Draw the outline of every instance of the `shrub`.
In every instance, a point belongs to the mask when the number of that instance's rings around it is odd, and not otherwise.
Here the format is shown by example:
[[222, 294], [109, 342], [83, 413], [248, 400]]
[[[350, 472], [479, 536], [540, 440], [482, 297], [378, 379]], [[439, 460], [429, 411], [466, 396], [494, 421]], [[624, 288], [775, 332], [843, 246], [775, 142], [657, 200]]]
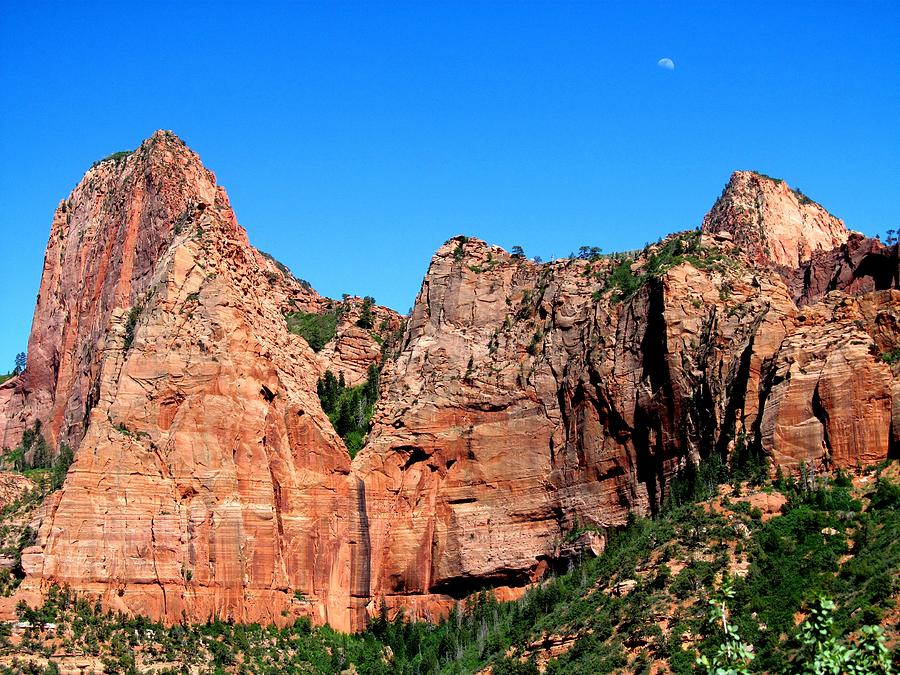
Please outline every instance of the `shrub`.
[[880, 359], [887, 364], [892, 365], [895, 363], [900, 362], [900, 348], [894, 350], [880, 354]]
[[95, 168], [102, 163], [109, 161], [113, 162], [117, 164], [124, 161], [127, 157], [131, 155], [133, 151], [121, 151], [115, 152], [109, 155], [102, 159], [96, 161], [92, 164], [91, 168]]
[[135, 335], [137, 323], [143, 309], [142, 304], [136, 304], [130, 309], [126, 320], [123, 344], [125, 352], [129, 349], [133, 342]]
[[338, 323], [343, 312], [343, 307], [339, 306], [328, 310], [322, 314], [299, 312], [287, 313], [285, 317], [289, 331], [304, 338], [309, 345], [315, 352], [319, 352], [327, 343], [333, 339], [336, 333]]

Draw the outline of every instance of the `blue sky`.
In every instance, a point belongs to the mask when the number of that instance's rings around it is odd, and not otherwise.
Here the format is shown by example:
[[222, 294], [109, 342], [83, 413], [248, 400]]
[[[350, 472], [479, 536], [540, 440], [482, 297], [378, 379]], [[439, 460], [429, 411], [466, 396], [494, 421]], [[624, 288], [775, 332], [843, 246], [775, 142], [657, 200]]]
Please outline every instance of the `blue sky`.
[[[174, 130], [198, 153], [229, 192], [239, 220], [256, 246], [275, 255], [326, 295], [369, 294], [404, 313], [411, 306], [434, 249], [460, 232], [506, 246], [522, 245], [529, 255], [562, 256], [586, 243], [610, 250], [636, 247], [671, 231], [696, 226], [734, 169], [755, 169], [787, 180], [869, 235], [900, 225], [900, 2], [689, 3], [192, 3], [49, 3], [4, 1], [0, 17], [0, 230], [6, 244], [0, 252], [0, 283], [4, 289], [4, 325], [0, 335], [0, 372], [26, 345], [52, 212], [95, 159], [135, 146], [158, 127]], [[673, 71], [656, 66], [666, 56], [676, 63]]]

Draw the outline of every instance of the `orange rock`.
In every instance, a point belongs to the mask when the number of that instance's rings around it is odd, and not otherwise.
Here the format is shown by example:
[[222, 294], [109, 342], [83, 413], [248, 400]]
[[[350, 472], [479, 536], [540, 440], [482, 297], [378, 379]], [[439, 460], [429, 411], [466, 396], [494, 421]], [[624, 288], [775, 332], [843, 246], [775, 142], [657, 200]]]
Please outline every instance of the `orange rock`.
[[703, 231], [711, 233], [726, 232], [731, 235], [736, 246], [755, 262], [761, 264], [769, 263], [795, 269], [818, 251], [831, 251], [844, 243], [850, 235], [844, 223], [801, 193], [790, 188], [786, 182], [749, 171], [735, 171], [721, 197], [703, 220]]
[[17, 473], [7, 472], [0, 472], [0, 510], [11, 504], [21, 497], [29, 491], [35, 489], [34, 483], [29, 479], [23, 475]]
[[[315, 382], [328, 368], [355, 384], [383, 357], [379, 341], [400, 330], [401, 317], [376, 306], [373, 329], [358, 327], [361, 300], [347, 297], [335, 337], [318, 354], [286, 328], [285, 311], [325, 312], [335, 302], [321, 297], [277, 262], [250, 246], [213, 174], [174, 135], [159, 131], [125, 159], [103, 161], [92, 169], [54, 215], [25, 374], [0, 386], [0, 436], [13, 447], [26, 426], [39, 418], [52, 442], [69, 442], [77, 453], [64, 485], [46, 504], [37, 543], [23, 553], [23, 598], [57, 582], [102, 596], [109, 606], [172, 621], [220, 616], [242, 621], [289, 621], [301, 613], [343, 629], [355, 629], [382, 606], [414, 618], [437, 618], [473, 591], [488, 586], [511, 598], [553, 568], [603, 545], [605, 530], [660, 508], [678, 471], [716, 452], [726, 458], [739, 440], [758, 447], [789, 468], [804, 460], [845, 466], [882, 459], [898, 439], [900, 395], [896, 371], [879, 357], [900, 347], [900, 293], [863, 280], [823, 296], [828, 284], [795, 284], [797, 266], [811, 261], [821, 279], [843, 278], [840, 256], [826, 255], [848, 239], [843, 224], [779, 183], [739, 172], [704, 222], [703, 249], [650, 276], [665, 242], [628, 263], [642, 282], [621, 302], [608, 285], [616, 260], [563, 260], [538, 265], [476, 240], [452, 238], [434, 257], [407, 325], [381, 374], [381, 397], [367, 445], [352, 462], [319, 403]], [[743, 227], [744, 209], [752, 209], [753, 229]], [[853, 278], [867, 276], [860, 263]]]

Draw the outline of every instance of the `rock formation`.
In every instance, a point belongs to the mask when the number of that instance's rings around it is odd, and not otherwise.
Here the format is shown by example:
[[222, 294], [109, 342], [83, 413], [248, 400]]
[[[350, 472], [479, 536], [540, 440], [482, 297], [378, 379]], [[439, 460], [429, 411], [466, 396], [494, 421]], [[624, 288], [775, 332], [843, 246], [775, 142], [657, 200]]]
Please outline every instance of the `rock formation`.
[[751, 171], [735, 171], [721, 197], [703, 220], [703, 230], [711, 233], [725, 231], [734, 235], [736, 245], [756, 264], [772, 263], [789, 268], [796, 268], [818, 251], [831, 251], [845, 242], [849, 234], [843, 222], [830, 214], [823, 208], [798, 190], [790, 188], [786, 182]]
[[[64, 485], [48, 502], [36, 545], [24, 551], [25, 592], [60, 583], [101, 596], [109, 605], [173, 621], [221, 616], [246, 621], [284, 621], [303, 613], [342, 629], [359, 629], [382, 602], [417, 617], [434, 617], [468, 594], [487, 585], [508, 598], [582, 548], [602, 549], [605, 529], [623, 524], [630, 512], [649, 513], [660, 509], [677, 474], [714, 454], [729, 460], [741, 446], [791, 469], [804, 462], [849, 467], [894, 453], [900, 431], [900, 373], [892, 355], [900, 351], [900, 292], [897, 288], [897, 250], [848, 232], [841, 222], [782, 182], [738, 171], [698, 231], [675, 234], [634, 256], [590, 257], [536, 264], [475, 239], [456, 237], [437, 250], [399, 343], [388, 338], [403, 326], [398, 314], [374, 306], [372, 328], [360, 327], [361, 299], [324, 299], [280, 264], [250, 246], [215, 178], [174, 135], [159, 131], [132, 153], [99, 162], [55, 214], [24, 374], [0, 386], [0, 429], [5, 447], [14, 447], [24, 428], [39, 419], [53, 443], [68, 442], [77, 452]], [[319, 403], [315, 382], [325, 371], [344, 372], [349, 385], [363, 381], [370, 364], [382, 364], [380, 399], [367, 445], [352, 462]], [[339, 313], [335, 336], [316, 353], [286, 326], [286, 313]]]
[[348, 629], [347, 616], [349, 456], [320, 407], [315, 392], [319, 363], [302, 338], [289, 334], [280, 308], [285, 298], [309, 292], [250, 246], [213, 174], [173, 135], [160, 131], [127, 157], [101, 162], [91, 170], [55, 215], [31, 341], [31, 363], [14, 390], [25, 406], [6, 410], [7, 429], [40, 418], [52, 439], [65, 439], [77, 447], [75, 461], [34, 546], [24, 551], [25, 587], [51, 582], [100, 593], [111, 605], [170, 619], [203, 620], [214, 614], [239, 620], [276, 621], [282, 613], [314, 612], [315, 618]]

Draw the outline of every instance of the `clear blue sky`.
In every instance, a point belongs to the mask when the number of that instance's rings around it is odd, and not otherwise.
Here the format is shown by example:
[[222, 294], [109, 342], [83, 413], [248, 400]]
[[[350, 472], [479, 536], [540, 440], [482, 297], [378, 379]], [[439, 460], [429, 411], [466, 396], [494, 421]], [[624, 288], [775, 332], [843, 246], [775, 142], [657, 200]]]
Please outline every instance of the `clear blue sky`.
[[[198, 152], [226, 188], [252, 243], [282, 260], [325, 295], [368, 294], [404, 313], [411, 306], [433, 251], [449, 237], [462, 232], [548, 259], [589, 244], [611, 250], [636, 247], [665, 233], [697, 225], [734, 169], [748, 168], [785, 178], [858, 229], [874, 235], [900, 223], [900, 2], [660, 3], [245, 3], [47, 3], [4, 0], [0, 15], [0, 226], [4, 240], [0, 270], [5, 309], [0, 341], [0, 372], [25, 348], [53, 209], [93, 161], [115, 151], [134, 148], [158, 127], [173, 130]], [[663, 56], [675, 61], [674, 71], [656, 66]]]

